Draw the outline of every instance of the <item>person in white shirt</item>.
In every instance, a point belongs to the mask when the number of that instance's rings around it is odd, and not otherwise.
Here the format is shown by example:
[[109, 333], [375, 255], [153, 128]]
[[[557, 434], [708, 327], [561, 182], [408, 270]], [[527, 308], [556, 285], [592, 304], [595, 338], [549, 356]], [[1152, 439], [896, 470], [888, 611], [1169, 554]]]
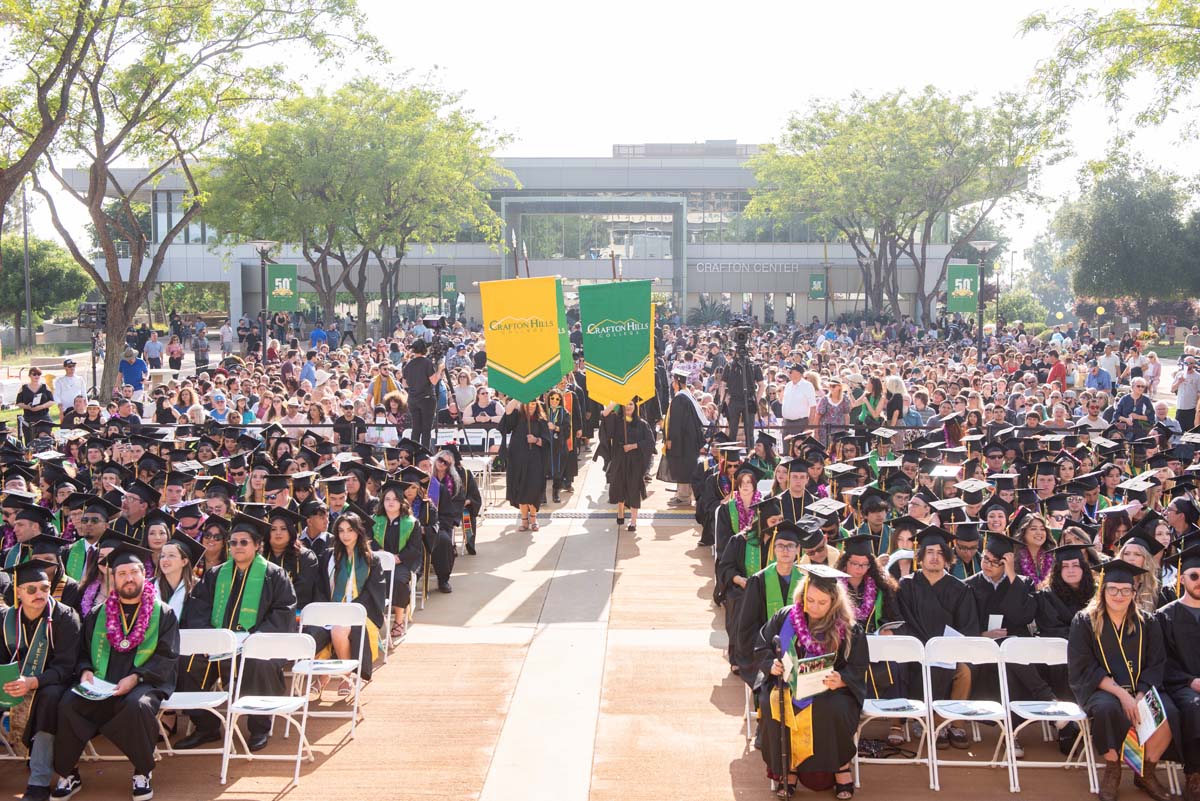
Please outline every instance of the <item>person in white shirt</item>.
[[66, 359], [63, 363], [65, 374], [55, 379], [53, 398], [59, 409], [60, 418], [68, 410], [72, 408], [76, 396], [86, 396], [86, 386], [83, 378], [76, 375], [76, 362], [72, 359]]
[[231, 355], [233, 350], [234, 330], [230, 324], [230, 320], [226, 318], [219, 330], [222, 354], [223, 358]]
[[1120, 365], [1120, 356], [1114, 352], [1114, 346], [1108, 343], [1105, 347], [1105, 353], [1097, 359], [1099, 367], [1107, 372], [1116, 382], [1121, 374]]
[[815, 390], [810, 382], [804, 378], [804, 366], [797, 361], [789, 366], [789, 382], [784, 385], [781, 404], [783, 432], [784, 438], [800, 433], [808, 427], [811, 410], [817, 402]]

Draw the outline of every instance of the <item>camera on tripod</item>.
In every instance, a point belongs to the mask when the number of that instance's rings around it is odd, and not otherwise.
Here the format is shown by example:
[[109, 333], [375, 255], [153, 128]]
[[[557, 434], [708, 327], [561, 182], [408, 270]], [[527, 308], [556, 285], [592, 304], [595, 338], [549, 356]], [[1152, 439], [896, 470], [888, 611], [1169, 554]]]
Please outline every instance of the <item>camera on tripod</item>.
[[732, 318], [731, 323], [733, 327], [733, 338], [735, 346], [739, 354], [747, 353], [749, 342], [753, 327], [747, 319], [739, 315]]
[[453, 344], [447, 334], [448, 324], [446, 316], [435, 314], [423, 316], [422, 321], [424, 327], [432, 331], [433, 335], [429, 345], [430, 358], [436, 362], [443, 358]]

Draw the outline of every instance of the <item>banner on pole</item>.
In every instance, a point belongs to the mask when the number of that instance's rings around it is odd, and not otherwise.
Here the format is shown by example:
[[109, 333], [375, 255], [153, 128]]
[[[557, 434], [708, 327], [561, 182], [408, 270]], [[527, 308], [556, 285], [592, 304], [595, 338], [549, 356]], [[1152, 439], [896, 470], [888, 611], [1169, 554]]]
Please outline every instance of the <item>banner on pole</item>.
[[550, 277], [533, 279], [511, 279], [479, 283], [488, 357], [488, 380], [492, 388], [522, 402], [531, 402], [560, 381], [564, 374], [559, 327], [558, 279]]
[[645, 401], [655, 395], [653, 347], [653, 312], [650, 281], [626, 281], [579, 286], [579, 295], [581, 321], [589, 397], [601, 403], [627, 403], [636, 396]]
[[565, 312], [565, 302], [561, 279], [556, 279], [557, 321], [559, 338], [560, 366], [563, 376], [571, 372], [574, 368], [569, 326]]
[[810, 274], [809, 292], [808, 296], [809, 300], [824, 300], [826, 296], [825, 276], [821, 274]]
[[297, 266], [289, 264], [267, 264], [267, 285], [268, 289], [267, 310], [272, 311], [294, 312], [298, 310], [299, 290], [297, 278]]
[[951, 313], [974, 313], [978, 310], [979, 274], [979, 265], [949, 265], [947, 269], [947, 293], [946, 312]]

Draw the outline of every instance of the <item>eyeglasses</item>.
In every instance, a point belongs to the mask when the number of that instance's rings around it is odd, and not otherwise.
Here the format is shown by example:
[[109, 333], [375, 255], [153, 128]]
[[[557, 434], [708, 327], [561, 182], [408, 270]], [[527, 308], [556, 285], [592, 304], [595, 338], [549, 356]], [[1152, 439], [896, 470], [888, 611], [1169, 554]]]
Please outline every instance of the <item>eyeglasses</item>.
[[79, 520], [80, 523], [87, 524], [101, 524], [107, 522], [106, 518], [90, 515], [84, 515]]
[[1134, 592], [1133, 588], [1129, 587], [1120, 587], [1109, 585], [1104, 588], [1106, 594], [1112, 597], [1123, 598], [1128, 598], [1133, 596]]
[[254, 541], [251, 539], [242, 539], [234, 540], [230, 539], [228, 543], [230, 547], [250, 547], [254, 545]]
[[1002, 566], [1004, 563], [1002, 559], [998, 559], [988, 554], [982, 557], [981, 562], [983, 564], [991, 566]]
[[1200, 571], [1193, 570], [1189, 570], [1183, 574], [1184, 579], [1190, 582], [1195, 582], [1200, 581]]
[[225, 535], [221, 532], [209, 532], [204, 532], [202, 536], [203, 540], [213, 541], [218, 540], [223, 540]]

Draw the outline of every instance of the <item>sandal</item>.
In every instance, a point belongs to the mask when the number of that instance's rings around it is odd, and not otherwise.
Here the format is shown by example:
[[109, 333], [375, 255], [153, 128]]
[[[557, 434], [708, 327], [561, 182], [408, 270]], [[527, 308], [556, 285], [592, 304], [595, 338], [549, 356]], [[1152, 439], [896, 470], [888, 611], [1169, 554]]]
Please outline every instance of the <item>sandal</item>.
[[535, 532], [540, 530], [538, 520], [534, 519], [530, 526], [530, 530]]
[[840, 801], [848, 801], [854, 797], [855, 791], [855, 786], [853, 781], [846, 783], [839, 783], [835, 781], [834, 786], [834, 797]]
[[404, 622], [398, 619], [394, 621], [390, 631], [390, 636], [392, 640], [399, 640], [404, 636], [405, 630]]
[[521, 532], [529, 531], [528, 520], [526, 517], [521, 517], [521, 524], [517, 530]]
[[340, 699], [347, 700], [352, 697], [354, 690], [353, 682], [348, 679], [343, 679], [338, 689], [337, 694]]

